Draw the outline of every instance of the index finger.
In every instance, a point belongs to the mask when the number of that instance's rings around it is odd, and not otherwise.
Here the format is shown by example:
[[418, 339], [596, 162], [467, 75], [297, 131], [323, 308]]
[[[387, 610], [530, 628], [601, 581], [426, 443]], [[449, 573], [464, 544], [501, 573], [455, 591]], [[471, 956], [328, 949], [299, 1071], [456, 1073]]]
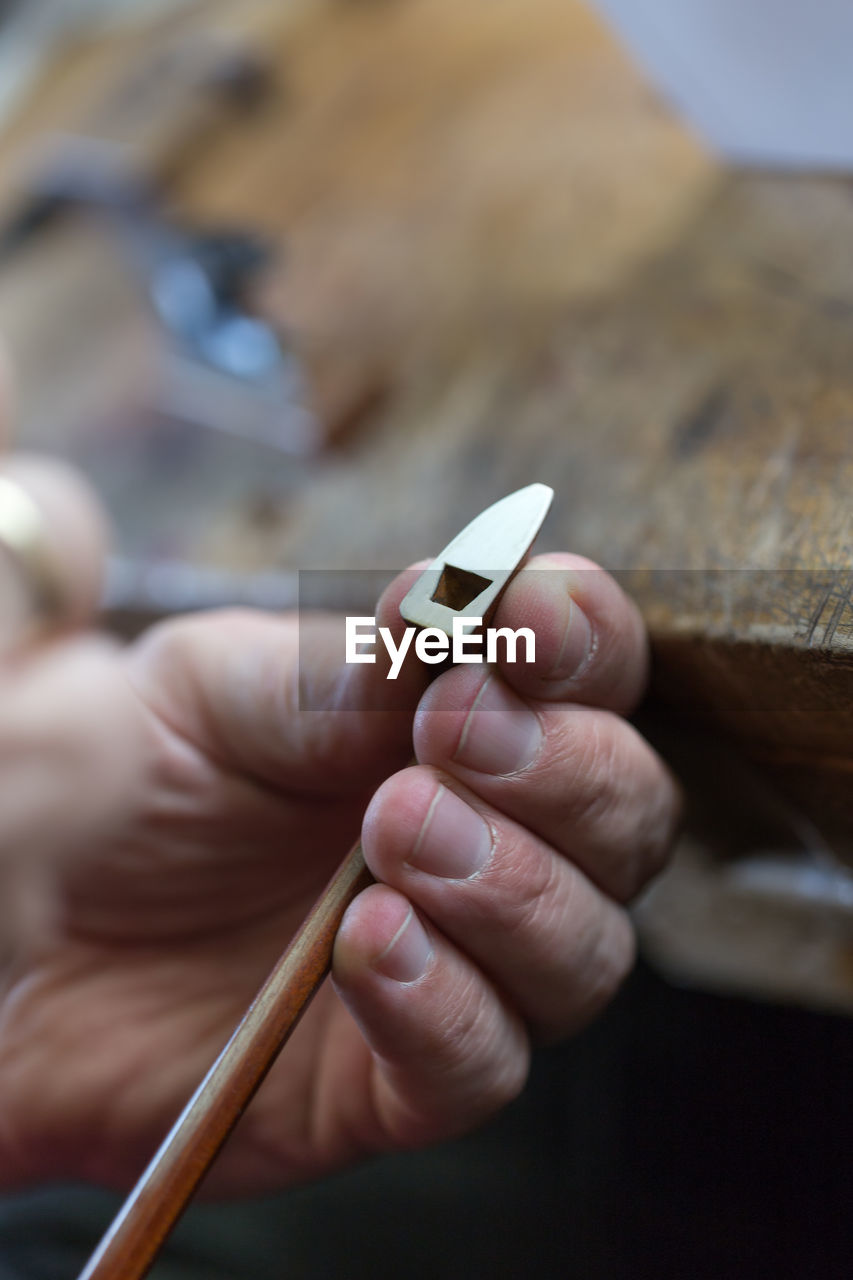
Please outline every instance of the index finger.
[[497, 628], [531, 628], [536, 639], [533, 661], [510, 661], [507, 645], [497, 645], [499, 671], [508, 684], [523, 696], [548, 701], [571, 701], [624, 713], [631, 712], [643, 694], [648, 675], [648, 643], [642, 618], [635, 604], [604, 569], [582, 556], [565, 553], [554, 553], [533, 557], [506, 589], [492, 625]]

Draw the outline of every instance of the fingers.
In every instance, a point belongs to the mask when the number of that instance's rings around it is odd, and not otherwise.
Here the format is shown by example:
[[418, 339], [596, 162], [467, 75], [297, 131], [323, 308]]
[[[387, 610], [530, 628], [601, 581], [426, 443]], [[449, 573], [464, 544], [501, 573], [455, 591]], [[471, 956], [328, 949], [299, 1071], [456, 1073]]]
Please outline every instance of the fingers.
[[420, 764], [389, 779], [374, 796], [363, 823], [363, 845], [367, 862], [380, 885], [360, 896], [347, 913], [334, 958], [336, 983], [375, 1054], [375, 1097], [388, 1132], [398, 1141], [443, 1136], [494, 1110], [521, 1085], [528, 1057], [520, 1027], [546, 1040], [567, 1034], [589, 1019], [608, 1001], [633, 963], [634, 943], [629, 918], [617, 902], [629, 899], [663, 863], [679, 815], [677, 786], [657, 756], [617, 714], [635, 705], [646, 679], [647, 645], [638, 612], [609, 577], [575, 556], [542, 559], [510, 585], [493, 625], [534, 628], [537, 640], [536, 663], [460, 667], [445, 673], [424, 693], [415, 718], [414, 743]]
[[[152, 631], [137, 648], [132, 661], [133, 678], [144, 698], [174, 727], [222, 761], [276, 785], [292, 785], [312, 792], [370, 787], [410, 755], [410, 725], [418, 700], [435, 669], [408, 657], [393, 680], [387, 679], [390, 662], [386, 646], [376, 644], [374, 664], [347, 663], [341, 617], [273, 618], [241, 611], [170, 622]], [[579, 557], [540, 558], [509, 587], [494, 624], [504, 626], [534, 625], [537, 633], [536, 661], [531, 671], [524, 663], [500, 664], [507, 681], [520, 691], [549, 702], [567, 699], [625, 709], [639, 697], [646, 671], [646, 645], [639, 614], [610, 577]], [[376, 607], [377, 627], [387, 627], [397, 645], [407, 627], [399, 615], [399, 604], [419, 571], [417, 567], [395, 578]], [[578, 657], [577, 629], [589, 638], [589, 651], [576, 674], [553, 675]]]
[[425, 926], [404, 896], [379, 884], [363, 892], [348, 909], [336, 938], [333, 972], [334, 983], [374, 1053], [372, 1092], [377, 1118], [391, 1146], [414, 1147], [467, 1130], [516, 1096], [524, 1084], [529, 1064], [529, 1042], [523, 1022], [468, 959], [431, 925]]
[[[6, 625], [4, 639], [8, 644], [21, 632], [29, 614], [36, 607], [39, 590], [48, 585], [58, 596], [57, 606], [62, 626], [79, 626], [86, 622], [96, 608], [100, 592], [106, 528], [98, 503], [83, 480], [71, 469], [54, 460], [28, 455], [15, 455], [4, 460], [0, 475], [13, 482], [32, 503], [37, 527], [28, 531], [22, 547], [0, 547], [0, 593]], [[39, 580], [47, 575], [49, 584]]]
[[533, 558], [508, 586], [492, 625], [499, 627], [531, 627], [536, 637], [535, 662], [506, 662], [505, 649], [499, 646], [499, 669], [508, 683], [525, 696], [549, 701], [570, 700], [626, 713], [633, 709], [643, 692], [648, 672], [648, 646], [642, 619], [636, 606], [608, 573], [579, 555], [553, 554]]
[[632, 955], [631, 930], [623, 911], [590, 883], [580, 870], [528, 830], [434, 770], [414, 767], [387, 781], [372, 800], [363, 825], [364, 855], [375, 877], [401, 892], [495, 983], [524, 1019], [545, 1036], [564, 1035], [586, 1021], [606, 1001], [626, 971]]
[[390, 1143], [408, 1145], [450, 1136], [482, 1120], [512, 1098], [523, 1086], [529, 1062], [528, 1028], [544, 1040], [564, 1035], [586, 1022], [610, 998], [633, 962], [633, 935], [627, 916], [586, 881], [582, 874], [517, 825], [482, 805], [469, 805], [429, 770], [411, 769], [387, 782], [374, 799], [364, 826], [364, 849], [372, 870], [386, 882], [363, 892], [347, 911], [337, 937], [333, 971], [335, 985], [374, 1053], [374, 1103]]
[[[152, 629], [129, 656], [131, 680], [143, 698], [166, 722], [221, 763], [281, 787], [291, 787], [312, 794], [340, 794], [372, 787], [411, 757], [411, 720], [430, 673], [419, 663], [407, 664], [396, 681], [386, 681], [387, 656], [378, 651], [376, 664], [346, 664], [340, 616], [281, 617], [234, 610], [180, 619]], [[377, 605], [377, 626], [387, 626], [398, 640], [406, 626], [399, 614], [399, 603], [411, 585], [414, 570], [396, 578]]]
[[520, 699], [495, 671], [479, 666], [449, 670], [426, 691], [416, 714], [414, 741], [418, 761], [447, 773], [486, 802], [529, 829], [565, 857], [572, 859], [597, 886], [619, 901], [628, 901], [664, 863], [680, 818], [681, 792], [667, 767], [631, 725], [611, 712], [584, 706]]

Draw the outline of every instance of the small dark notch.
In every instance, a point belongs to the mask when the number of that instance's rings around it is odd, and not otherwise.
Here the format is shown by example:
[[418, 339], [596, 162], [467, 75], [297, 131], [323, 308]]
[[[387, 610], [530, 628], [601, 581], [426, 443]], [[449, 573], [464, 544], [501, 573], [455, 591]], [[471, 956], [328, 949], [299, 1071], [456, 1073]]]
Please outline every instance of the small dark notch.
[[432, 601], [456, 611], [460, 612], [473, 602], [485, 589], [491, 585], [493, 580], [482, 576], [472, 571], [459, 568], [449, 564], [445, 565], [435, 591], [431, 597]]

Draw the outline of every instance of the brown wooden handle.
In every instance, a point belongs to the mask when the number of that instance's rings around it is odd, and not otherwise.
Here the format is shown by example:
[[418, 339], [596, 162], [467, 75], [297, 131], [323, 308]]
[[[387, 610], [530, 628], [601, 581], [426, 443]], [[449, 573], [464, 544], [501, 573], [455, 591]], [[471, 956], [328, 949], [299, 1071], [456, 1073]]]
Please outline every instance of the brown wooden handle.
[[158, 1150], [78, 1280], [141, 1280], [148, 1272], [167, 1237], [330, 969], [335, 937], [346, 907], [373, 880], [365, 864], [360, 843], [354, 845], [264, 984], [246, 1014]]

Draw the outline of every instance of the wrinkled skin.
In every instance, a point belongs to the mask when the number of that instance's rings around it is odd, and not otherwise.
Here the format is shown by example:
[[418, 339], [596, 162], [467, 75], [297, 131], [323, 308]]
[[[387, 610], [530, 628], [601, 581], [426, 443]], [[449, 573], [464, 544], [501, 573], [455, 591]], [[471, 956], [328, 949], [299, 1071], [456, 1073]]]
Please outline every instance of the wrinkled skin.
[[[218, 1162], [205, 1190], [228, 1195], [264, 1191], [318, 1175], [377, 1151], [416, 1146], [458, 1134], [494, 1113], [523, 1087], [532, 1044], [569, 1035], [606, 1004], [633, 962], [633, 936], [625, 905], [662, 865], [678, 818], [679, 794], [666, 768], [625, 719], [645, 685], [646, 643], [636, 609], [607, 575], [576, 556], [540, 557], [511, 584], [494, 623], [537, 631], [536, 664], [457, 667], [427, 685], [422, 666], [410, 662], [392, 686], [379, 665], [341, 668], [332, 652], [339, 624], [318, 616], [298, 666], [296, 620], [225, 611], [165, 623], [125, 651], [71, 635], [6, 655], [0, 674], [0, 870], [5, 911], [6, 993], [0, 1009], [0, 1182], [6, 1187], [73, 1176], [124, 1186], [134, 1179], [223, 1044], [261, 981], [361, 828], [366, 858], [378, 882], [351, 904], [337, 939], [333, 971]], [[76, 545], [65, 569], [86, 614], [93, 550]], [[400, 630], [398, 603], [410, 583], [400, 577], [382, 597], [379, 622]], [[297, 696], [298, 676], [310, 690], [312, 711]], [[45, 520], [56, 520], [56, 504], [44, 499]]]

